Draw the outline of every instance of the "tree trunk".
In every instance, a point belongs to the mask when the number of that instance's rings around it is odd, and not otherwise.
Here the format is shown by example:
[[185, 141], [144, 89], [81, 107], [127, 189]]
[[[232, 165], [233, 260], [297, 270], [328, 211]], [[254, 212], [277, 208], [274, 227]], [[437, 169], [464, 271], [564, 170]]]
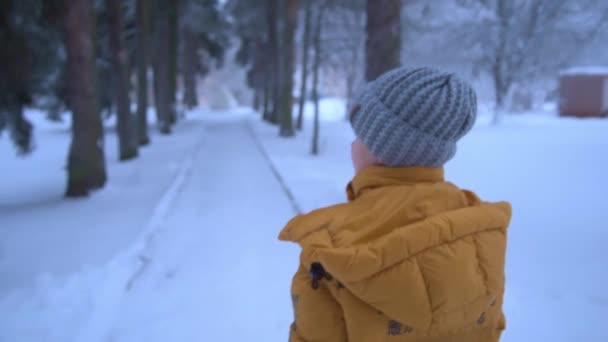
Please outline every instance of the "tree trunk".
[[400, 22], [401, 0], [367, 0], [367, 14], [366, 29], [367, 33], [366, 48], [366, 71], [365, 75], [368, 82], [374, 80], [379, 76], [392, 69], [400, 66], [401, 42], [401, 27]]
[[501, 63], [502, 58], [498, 55], [492, 69], [493, 78], [495, 89], [495, 105], [493, 119], [493, 124], [497, 125], [500, 124], [505, 108], [505, 102], [509, 92], [511, 85], [502, 73], [501, 67]]
[[171, 109], [169, 92], [170, 88], [169, 49], [169, 22], [167, 5], [165, 0], [156, 0], [157, 7], [155, 13], [155, 35], [156, 47], [154, 72], [155, 94], [155, 98], [158, 123], [161, 134], [171, 134]]
[[63, 122], [63, 118], [62, 118], [60, 109], [62, 109], [59, 106], [53, 105], [49, 110], [47, 113], [47, 118], [49, 121], [56, 122]]
[[500, 123], [505, 107], [505, 101], [511, 86], [510, 78], [507, 71], [508, 62], [506, 49], [507, 43], [507, 32], [509, 28], [509, 18], [512, 14], [509, 9], [507, 1], [503, 0], [499, 0], [496, 5], [496, 15], [499, 21], [498, 42], [495, 53], [492, 70], [495, 88], [495, 100], [496, 102], [494, 110], [493, 123], [496, 125]]
[[[262, 116], [264, 121], [269, 121], [270, 105], [272, 89], [271, 90], [272, 77], [267, 72], [264, 73], [263, 97], [263, 112]], [[265, 71], [270, 67], [266, 66]]]
[[352, 104], [353, 99], [354, 87], [354, 76], [355, 75], [350, 74], [346, 75], [346, 84], [347, 98], [345, 111], [346, 115], [345, 116], [346, 120], [349, 120], [349, 116], [353, 103]]
[[169, 90], [170, 114], [169, 118], [172, 125], [176, 123], [177, 119], [177, 103], [176, 99], [177, 85], [177, 74], [178, 72], [177, 67], [178, 45], [178, 20], [179, 0], [169, 0], [170, 8], [168, 13], [169, 17], [169, 61], [168, 59], [169, 67]]
[[283, 13], [285, 17], [285, 25], [283, 31], [283, 38], [284, 44], [281, 50], [283, 51], [283, 67], [282, 74], [283, 78], [281, 90], [280, 109], [280, 126], [279, 135], [282, 137], [291, 137], [295, 135], [293, 124], [293, 81], [295, 58], [294, 54], [295, 46], [295, 31], [297, 24], [297, 20], [298, 0], [287, 0]]
[[[23, 110], [24, 105], [21, 103], [15, 102], [17, 103], [8, 103], [4, 104], [4, 108], [0, 108], [0, 133], [5, 125], [7, 126], [12, 140], [17, 150], [18, 155], [24, 156], [32, 152], [34, 148], [33, 134], [33, 125], [25, 118]], [[5, 120], [4, 123], [1, 121]]]
[[256, 86], [253, 90], [253, 103], [252, 105], [254, 110], [257, 112], [260, 110], [261, 102], [260, 98], [261, 96], [261, 90]]
[[355, 87], [355, 83], [357, 79], [358, 67], [359, 65], [360, 51], [357, 47], [352, 50], [352, 64], [347, 67], [346, 83], [347, 93], [347, 98], [345, 111], [345, 120], [349, 121], [350, 117], [350, 113], [353, 105], [353, 100]]
[[197, 62], [198, 58], [196, 37], [190, 28], [185, 28], [183, 31], [183, 64], [184, 68], [183, 72], [184, 92], [183, 104], [190, 110], [198, 106], [197, 87], [196, 83], [197, 67]]
[[150, 16], [149, 9], [149, 0], [137, 0], [137, 64], [137, 115], [138, 143], [142, 146], [147, 145], [150, 141], [148, 133], [147, 111], [148, 107], [148, 77], [147, 72], [149, 63], [147, 59], [149, 42], [149, 32], [150, 28], [149, 21]]
[[68, 178], [66, 196], [71, 197], [87, 196], [91, 190], [103, 187], [107, 180], [103, 148], [103, 133], [101, 119], [98, 112], [95, 73], [95, 53], [93, 40], [95, 29], [95, 19], [92, 0], [71, 0], [64, 3], [66, 10], [64, 21], [65, 40], [67, 59], [68, 94], [70, 107], [72, 114], [72, 139], [68, 159]]
[[129, 88], [128, 55], [125, 42], [123, 36], [123, 22], [121, 6], [121, 0], [105, 0], [110, 34], [111, 60], [112, 61], [114, 93], [117, 112], [117, 124], [119, 143], [119, 160], [124, 161], [136, 158], [138, 154], [137, 134], [134, 117], [132, 115], [130, 107]]
[[319, 82], [319, 72], [321, 61], [321, 41], [323, 18], [325, 9], [324, 4], [322, 4], [317, 15], [317, 21], [315, 26], [314, 41], [313, 79], [312, 93], [314, 104], [314, 115], [313, 132], [311, 154], [314, 155], [319, 155], [319, 140], [320, 122], [318, 86]]
[[303, 126], [303, 119], [304, 107], [306, 100], [307, 96], [308, 66], [308, 60], [310, 44], [310, 30], [312, 15], [312, 0], [306, 0], [305, 15], [305, 19], [304, 32], [302, 52], [302, 64], [301, 85], [299, 103], [297, 122], [297, 129], [301, 130]]
[[268, 13], [268, 45], [269, 63], [268, 63], [271, 82], [270, 88], [271, 90], [270, 97], [272, 110], [268, 112], [268, 116], [267, 118], [270, 123], [277, 124], [278, 122], [279, 103], [280, 83], [280, 74], [279, 43], [277, 38], [278, 26], [278, 16], [277, 14], [280, 4], [278, 0], [269, 0]]
[[253, 65], [251, 71], [251, 84], [254, 93], [253, 102], [253, 106], [256, 111], [259, 111], [263, 105], [264, 101], [264, 97], [266, 77], [266, 61], [264, 52], [265, 48], [265, 44], [263, 40], [258, 38], [253, 41], [254, 46], [253, 57]]

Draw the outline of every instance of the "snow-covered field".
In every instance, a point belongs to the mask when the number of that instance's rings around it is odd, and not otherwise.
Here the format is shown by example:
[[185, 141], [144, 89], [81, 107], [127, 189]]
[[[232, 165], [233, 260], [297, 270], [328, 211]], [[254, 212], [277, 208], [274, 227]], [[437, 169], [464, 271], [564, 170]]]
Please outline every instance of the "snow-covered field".
[[[268, 155], [303, 211], [344, 200], [344, 187], [353, 174], [349, 154], [353, 134], [344, 119], [344, 103], [338, 99], [327, 99], [322, 102], [321, 156], [310, 157], [311, 107], [307, 107], [306, 129], [294, 139], [278, 139], [277, 128], [261, 122], [256, 115], [243, 110], [226, 113], [202, 111], [191, 113], [170, 137], [153, 136], [154, 144], [142, 150], [142, 157], [129, 163], [117, 163], [116, 137], [110, 133], [105, 141], [110, 182], [105, 189], [84, 200], [62, 199], [65, 182], [64, 164], [69, 140], [67, 125], [49, 124], [30, 111], [29, 115], [36, 123], [37, 151], [25, 160], [16, 158], [5, 135], [0, 140], [0, 272], [0, 341], [284, 341], [292, 318], [288, 286], [298, 258], [297, 247], [276, 241], [276, 234], [295, 212], [266, 159]], [[447, 179], [475, 191], [486, 200], [510, 200], [515, 211], [509, 240], [506, 311], [509, 323], [503, 341], [607, 341], [608, 331], [602, 324], [608, 316], [608, 297], [603, 289], [608, 279], [608, 197], [608, 120], [561, 119], [546, 113], [507, 116], [499, 127], [490, 126], [490, 117], [482, 114], [474, 131], [462, 142], [456, 158], [447, 165]]]

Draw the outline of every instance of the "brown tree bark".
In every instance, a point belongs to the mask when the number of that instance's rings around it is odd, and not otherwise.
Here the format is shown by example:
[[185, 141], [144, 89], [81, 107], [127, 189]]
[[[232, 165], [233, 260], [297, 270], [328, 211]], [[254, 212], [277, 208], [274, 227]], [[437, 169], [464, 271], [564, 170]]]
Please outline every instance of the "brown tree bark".
[[303, 0], [306, 1], [305, 8], [305, 17], [304, 32], [302, 52], [302, 67], [300, 95], [296, 129], [301, 130], [303, 126], [303, 119], [304, 107], [307, 97], [308, 66], [308, 60], [310, 44], [310, 30], [312, 15], [312, 0]]
[[93, 38], [95, 30], [95, 19], [92, 0], [66, 0], [64, 4], [66, 10], [64, 19], [65, 39], [67, 58], [68, 97], [73, 119], [72, 124], [72, 138], [68, 158], [68, 176], [66, 196], [71, 197], [87, 196], [91, 190], [103, 187], [107, 179], [103, 148], [103, 133], [101, 119], [98, 113], [95, 72], [95, 55]]
[[367, 81], [372, 81], [384, 73], [401, 65], [401, 27], [400, 23], [401, 3], [402, 0], [367, 0], [367, 14], [366, 29], [367, 33], [366, 48], [366, 71], [365, 75]]
[[117, 126], [119, 142], [119, 160], [124, 161], [138, 157], [138, 150], [137, 133], [134, 119], [130, 108], [128, 58], [128, 54], [123, 35], [124, 25], [122, 15], [121, 0], [105, 0], [106, 5], [110, 38], [111, 57], [113, 76], [114, 94], [117, 112]]
[[137, 0], [137, 61], [136, 65], [137, 69], [137, 117], [138, 139], [139, 145], [147, 145], [150, 141], [148, 131], [147, 113], [148, 105], [148, 74], [147, 74], [149, 63], [148, 59], [150, 23], [150, 7], [149, 0]]
[[293, 124], [293, 81], [295, 58], [295, 31], [297, 24], [297, 20], [298, 0], [286, 0], [285, 8], [283, 13], [284, 17], [283, 40], [284, 43], [281, 49], [283, 60], [281, 64], [283, 66], [282, 75], [280, 103], [280, 124], [279, 135], [282, 137], [291, 137], [295, 135]]

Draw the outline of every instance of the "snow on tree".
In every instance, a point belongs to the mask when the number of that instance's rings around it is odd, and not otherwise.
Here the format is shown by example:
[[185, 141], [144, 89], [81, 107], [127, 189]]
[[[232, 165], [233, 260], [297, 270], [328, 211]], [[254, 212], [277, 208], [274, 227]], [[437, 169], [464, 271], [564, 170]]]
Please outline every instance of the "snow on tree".
[[418, 39], [409, 38], [414, 46], [407, 52], [419, 55], [420, 60], [431, 61], [436, 64], [451, 65], [454, 69], [468, 70], [474, 75], [487, 74], [491, 76], [494, 88], [494, 101], [496, 105], [496, 122], [500, 117], [500, 113], [508, 109], [509, 96], [515, 88], [525, 88], [528, 84], [548, 78], [554, 78], [559, 70], [576, 62], [581, 54], [604, 30], [608, 12], [608, 4], [591, 0], [567, 0], [563, 1], [543, 0], [440, 0], [435, 2], [413, 1], [407, 6], [405, 19], [411, 29], [409, 35], [416, 35]]

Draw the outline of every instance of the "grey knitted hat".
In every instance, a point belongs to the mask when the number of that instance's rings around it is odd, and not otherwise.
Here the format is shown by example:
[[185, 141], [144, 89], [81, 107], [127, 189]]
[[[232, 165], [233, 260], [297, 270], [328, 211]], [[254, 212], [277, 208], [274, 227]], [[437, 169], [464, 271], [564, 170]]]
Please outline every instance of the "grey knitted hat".
[[350, 121], [355, 133], [378, 159], [388, 166], [408, 166], [441, 167], [455, 155], [457, 141], [465, 135], [472, 127], [476, 118], [477, 102], [475, 91], [469, 84], [452, 74], [426, 67], [421, 68], [398, 68], [388, 72], [366, 85], [354, 100], [357, 110], [352, 113]]

